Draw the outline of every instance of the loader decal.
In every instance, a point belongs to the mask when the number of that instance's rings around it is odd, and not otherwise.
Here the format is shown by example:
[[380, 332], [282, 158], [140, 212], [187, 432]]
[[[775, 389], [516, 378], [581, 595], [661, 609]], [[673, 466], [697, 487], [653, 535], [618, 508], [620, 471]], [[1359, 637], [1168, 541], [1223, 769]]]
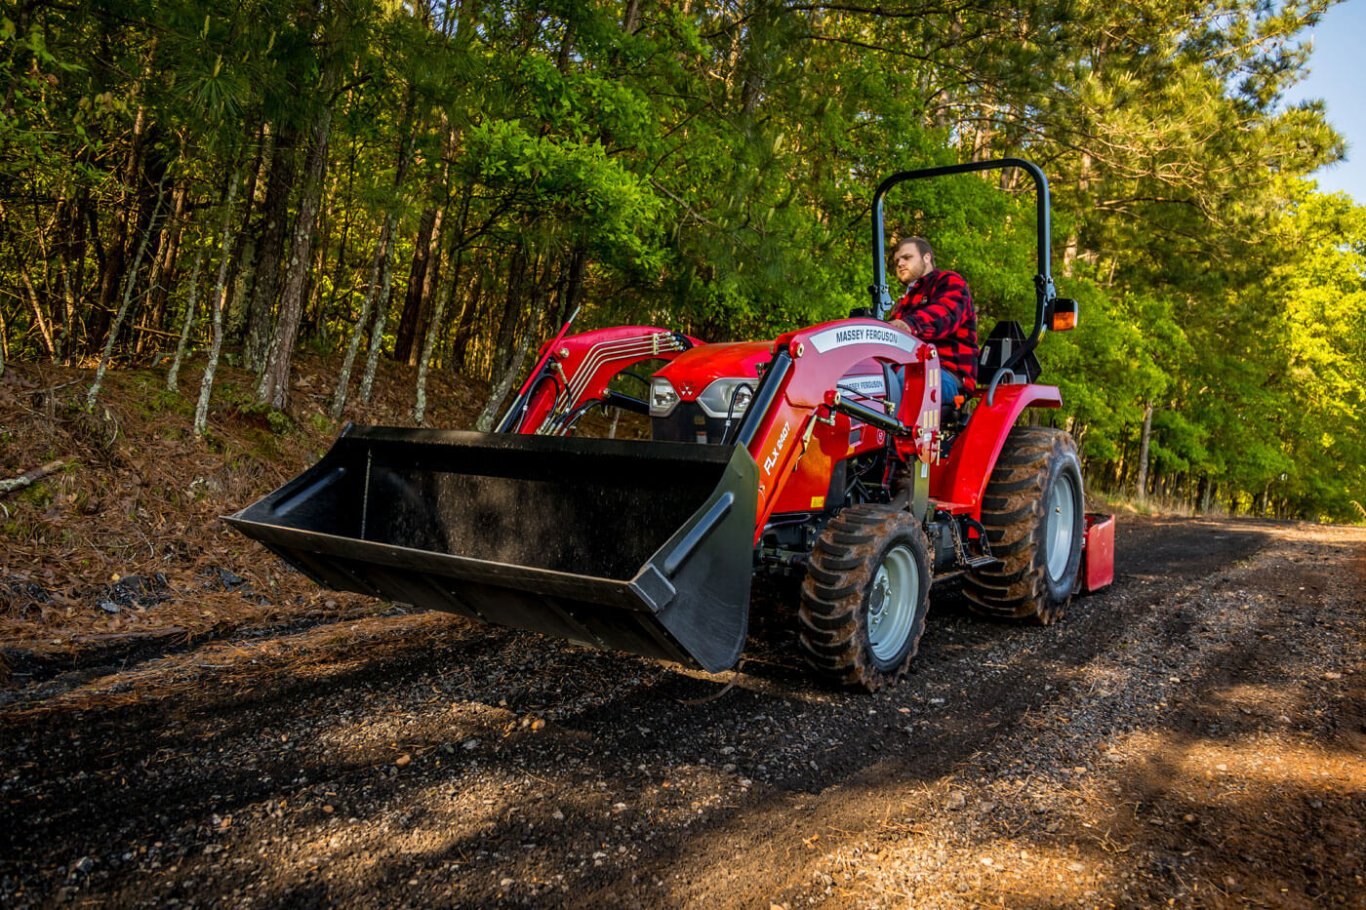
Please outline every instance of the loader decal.
[[915, 338], [898, 330], [869, 325], [857, 325], [827, 329], [810, 336], [810, 343], [818, 353], [824, 353], [845, 346], [864, 344], [884, 344], [912, 354], [919, 343]]
[[766, 475], [771, 475], [773, 469], [776, 465], [781, 452], [788, 438], [790, 431], [790, 422], [785, 421], [774, 448], [764, 462], [764, 470]]
[[865, 396], [880, 396], [885, 394], [885, 384], [882, 375], [861, 375], [859, 376], [847, 376], [838, 381], [838, 388]]

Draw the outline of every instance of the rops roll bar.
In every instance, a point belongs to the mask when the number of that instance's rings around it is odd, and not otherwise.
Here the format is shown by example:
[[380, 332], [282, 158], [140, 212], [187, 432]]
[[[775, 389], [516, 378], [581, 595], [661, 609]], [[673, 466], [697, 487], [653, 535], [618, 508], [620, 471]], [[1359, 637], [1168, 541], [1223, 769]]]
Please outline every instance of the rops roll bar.
[[883, 200], [892, 188], [906, 181], [996, 169], [1021, 168], [1032, 177], [1036, 190], [1037, 250], [1036, 274], [1034, 278], [1036, 297], [1036, 322], [1027, 339], [1002, 366], [1002, 370], [1012, 368], [1035, 348], [1049, 320], [1056, 295], [1050, 269], [1050, 200], [1047, 178], [1038, 166], [1025, 159], [1009, 157], [998, 159], [899, 172], [883, 180], [874, 194], [872, 251], [874, 282], [870, 288], [874, 311], [879, 319], [885, 319], [893, 303], [887, 287]]

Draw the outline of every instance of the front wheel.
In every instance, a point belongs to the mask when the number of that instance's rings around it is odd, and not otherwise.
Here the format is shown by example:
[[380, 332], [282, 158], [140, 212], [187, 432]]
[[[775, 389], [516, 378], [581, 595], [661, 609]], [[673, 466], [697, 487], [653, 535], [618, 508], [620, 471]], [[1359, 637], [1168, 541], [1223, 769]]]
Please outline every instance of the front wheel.
[[845, 509], [829, 523], [814, 548], [802, 588], [800, 610], [800, 642], [811, 664], [837, 682], [874, 691], [906, 674], [925, 627], [930, 580], [926, 538], [921, 526], [909, 512], [880, 505], [859, 505]]
[[1047, 625], [1061, 618], [1077, 585], [1084, 535], [1084, 496], [1080, 466], [1074, 441], [1067, 432], [1054, 428], [1022, 426], [1011, 429], [984, 494], [981, 520], [987, 531], [992, 554], [1000, 563], [968, 573], [964, 591], [975, 612], [999, 618], [1024, 619]]

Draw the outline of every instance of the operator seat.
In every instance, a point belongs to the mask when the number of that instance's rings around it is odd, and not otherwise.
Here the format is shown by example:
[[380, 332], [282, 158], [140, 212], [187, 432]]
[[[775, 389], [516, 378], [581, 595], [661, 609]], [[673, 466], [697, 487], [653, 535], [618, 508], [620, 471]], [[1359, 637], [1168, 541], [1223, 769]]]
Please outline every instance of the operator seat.
[[[1003, 320], [996, 323], [980, 350], [978, 364], [977, 390], [984, 395], [1001, 372], [1007, 361], [1025, 345], [1026, 337], [1019, 323], [1014, 321]], [[1006, 375], [1001, 376], [1000, 382], [1007, 384], [1021, 384], [1035, 382], [1041, 370], [1037, 357], [1031, 351], [1004, 371]]]
[[[986, 396], [993, 383], [997, 381], [1004, 384], [1032, 383], [1040, 374], [1040, 365], [1032, 351], [1008, 368], [1003, 366], [1024, 347], [1027, 339], [1019, 323], [1011, 320], [1000, 320], [993, 328], [979, 350], [976, 390], [969, 398], [977, 395]], [[940, 457], [947, 458], [955, 438], [967, 425], [969, 416], [967, 407], [957, 407], [953, 401], [945, 401], [941, 413], [941, 427], [945, 437]]]

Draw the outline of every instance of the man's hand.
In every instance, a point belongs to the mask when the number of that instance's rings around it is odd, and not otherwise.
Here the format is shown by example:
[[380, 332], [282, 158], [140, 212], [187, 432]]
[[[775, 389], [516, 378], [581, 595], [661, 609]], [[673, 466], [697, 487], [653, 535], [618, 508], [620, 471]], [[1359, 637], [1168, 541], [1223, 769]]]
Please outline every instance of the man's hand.
[[887, 324], [898, 328], [909, 333], [914, 334], [910, 326], [902, 319], [896, 319], [891, 321]]

